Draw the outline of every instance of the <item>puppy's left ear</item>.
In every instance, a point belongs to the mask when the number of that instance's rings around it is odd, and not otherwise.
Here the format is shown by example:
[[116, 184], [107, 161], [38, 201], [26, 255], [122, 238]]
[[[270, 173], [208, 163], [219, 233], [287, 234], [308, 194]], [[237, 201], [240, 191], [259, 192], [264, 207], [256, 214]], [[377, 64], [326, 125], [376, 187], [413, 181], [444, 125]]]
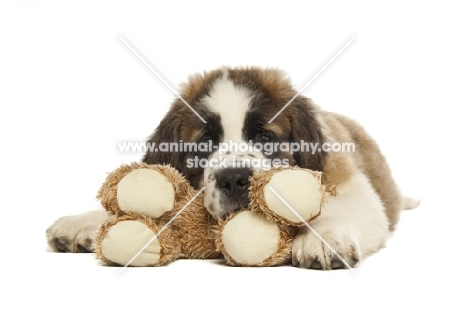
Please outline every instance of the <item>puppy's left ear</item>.
[[302, 96], [298, 96], [291, 104], [289, 113], [291, 128], [291, 141], [301, 144], [301, 142], [306, 143], [315, 143], [318, 147], [314, 155], [311, 149], [302, 149], [292, 155], [298, 166], [309, 169], [319, 171], [323, 171], [326, 158], [326, 153], [319, 151], [326, 139], [323, 133], [322, 123], [319, 120], [319, 109], [315, 107], [311, 100]]
[[148, 138], [147, 143], [152, 145], [156, 148], [153, 150], [148, 149], [142, 160], [145, 164], [154, 164], [169, 165], [177, 169], [181, 173], [185, 175], [185, 166], [183, 163], [181, 153], [177, 152], [169, 152], [157, 151], [162, 143], [168, 143], [166, 144], [177, 142], [180, 140], [178, 136], [180, 122], [179, 113], [177, 113], [177, 109], [182, 103], [174, 102], [170, 110], [162, 120], [152, 135]]

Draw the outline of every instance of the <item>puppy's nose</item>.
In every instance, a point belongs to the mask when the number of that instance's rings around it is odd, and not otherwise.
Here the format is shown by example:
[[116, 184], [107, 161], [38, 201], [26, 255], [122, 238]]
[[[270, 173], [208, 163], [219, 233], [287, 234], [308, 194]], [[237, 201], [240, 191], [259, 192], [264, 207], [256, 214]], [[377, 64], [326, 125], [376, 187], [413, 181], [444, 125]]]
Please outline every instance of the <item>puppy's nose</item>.
[[243, 198], [243, 196], [247, 197], [247, 192], [249, 185], [249, 178], [252, 174], [252, 170], [245, 168], [227, 168], [219, 172], [217, 176], [217, 184], [220, 190], [224, 192], [224, 194], [232, 198], [236, 197]]

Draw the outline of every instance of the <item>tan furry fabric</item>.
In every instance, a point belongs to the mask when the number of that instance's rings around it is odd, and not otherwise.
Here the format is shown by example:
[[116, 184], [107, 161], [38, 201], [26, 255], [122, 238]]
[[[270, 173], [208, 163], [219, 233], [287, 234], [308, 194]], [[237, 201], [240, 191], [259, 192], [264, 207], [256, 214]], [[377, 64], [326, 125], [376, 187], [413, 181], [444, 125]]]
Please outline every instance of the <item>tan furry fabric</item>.
[[[202, 259], [225, 258], [228, 264], [234, 266], [246, 266], [237, 262], [226, 252], [222, 242], [222, 231], [227, 222], [239, 212], [233, 214], [225, 220], [215, 221], [204, 207], [203, 193], [195, 199], [161, 232], [161, 230], [197, 193], [180, 173], [170, 166], [156, 165], [149, 165], [141, 163], [132, 163], [128, 165], [123, 165], [107, 176], [96, 197], [101, 200], [103, 208], [112, 214], [108, 221], [97, 232], [95, 240], [97, 258], [110, 265], [115, 265], [102, 250], [103, 241], [112, 226], [123, 221], [138, 221], [144, 224], [156, 234], [160, 232], [158, 239], [161, 246], [160, 261], [152, 266], [158, 266], [167, 264], [179, 258]], [[130, 172], [140, 168], [156, 170], [167, 178], [174, 185], [175, 200], [174, 207], [158, 218], [154, 218], [134, 212], [125, 212], [120, 209], [117, 200], [117, 188], [120, 180]], [[276, 168], [266, 172], [252, 175], [249, 197], [251, 201], [250, 209], [262, 217], [277, 223], [280, 233], [277, 251], [261, 263], [254, 266], [276, 266], [288, 263], [291, 259], [291, 253], [292, 241], [299, 225], [293, 225], [288, 221], [276, 215], [266, 206], [263, 190], [276, 172], [286, 169], [302, 169], [294, 167], [292, 168]], [[320, 185], [320, 189], [322, 196], [321, 205], [325, 203], [327, 196], [336, 194], [336, 187]], [[321, 173], [305, 170], [313, 175], [321, 183]]]
[[[123, 220], [131, 220], [143, 222], [156, 233], [167, 223], [196, 195], [197, 191], [193, 189], [181, 174], [170, 166], [156, 165], [149, 165], [142, 163], [134, 163], [127, 165], [123, 165], [109, 174], [98, 193], [97, 198], [101, 200], [104, 209], [114, 214], [101, 228], [95, 237], [97, 257], [108, 264], [113, 264], [102, 251], [102, 241], [106, 237], [110, 227]], [[212, 226], [217, 224], [204, 207], [203, 195], [199, 195], [196, 199], [189, 204], [158, 237], [161, 247], [161, 259], [158, 265], [163, 265], [179, 258], [206, 259], [223, 257], [216, 249]], [[117, 200], [117, 187], [120, 180], [133, 170], [142, 168], [154, 170], [160, 172], [173, 184], [175, 193], [175, 204], [172, 210], [165, 213], [157, 219], [133, 212], [125, 212], [120, 209]]]

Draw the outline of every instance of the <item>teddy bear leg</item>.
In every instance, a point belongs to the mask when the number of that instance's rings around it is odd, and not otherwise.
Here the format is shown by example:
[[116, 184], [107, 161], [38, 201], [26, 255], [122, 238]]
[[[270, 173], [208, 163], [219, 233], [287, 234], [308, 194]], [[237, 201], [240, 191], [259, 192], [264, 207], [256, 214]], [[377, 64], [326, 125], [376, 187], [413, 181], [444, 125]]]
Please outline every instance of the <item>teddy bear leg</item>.
[[218, 248], [222, 251], [228, 264], [235, 266], [274, 266], [281, 265], [290, 260], [291, 256], [290, 252], [292, 241], [292, 236], [293, 230], [289, 227], [270, 221], [256, 213], [251, 211], [244, 211], [230, 217], [221, 223], [217, 241]]
[[275, 173], [263, 188], [264, 200], [260, 207], [267, 208], [275, 214], [275, 219], [290, 225], [300, 225], [305, 221], [309, 221], [319, 216], [324, 196], [324, 188], [321, 184], [320, 173], [298, 169], [291, 170], [287, 169]]
[[140, 168], [132, 171], [125, 175], [119, 182], [117, 186], [117, 202], [120, 209], [125, 212], [133, 212], [142, 214], [157, 218], [170, 211], [174, 208], [175, 203], [174, 199], [175, 195], [174, 187], [170, 180], [161, 171], [144, 168]]
[[[111, 265], [132, 266], [157, 266], [164, 265], [179, 258], [180, 254], [180, 246], [170, 237], [173, 233], [170, 227], [165, 227], [157, 224], [148, 216], [139, 216], [113, 217], [106, 223], [101, 228], [97, 235], [96, 242], [96, 249], [97, 257], [106, 263]], [[165, 241], [170, 239], [170, 243]]]

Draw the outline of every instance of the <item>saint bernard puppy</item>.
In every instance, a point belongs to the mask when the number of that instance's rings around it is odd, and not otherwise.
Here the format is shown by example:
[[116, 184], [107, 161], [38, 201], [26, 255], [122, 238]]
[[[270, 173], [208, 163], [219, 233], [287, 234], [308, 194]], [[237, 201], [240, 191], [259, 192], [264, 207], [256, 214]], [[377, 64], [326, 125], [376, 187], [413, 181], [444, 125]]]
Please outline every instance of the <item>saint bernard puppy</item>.
[[[322, 183], [336, 186], [338, 194], [330, 199], [322, 211], [321, 216], [309, 224], [321, 238], [306, 227], [301, 229], [293, 243], [292, 253], [294, 266], [305, 268], [329, 270], [356, 266], [363, 259], [383, 247], [389, 232], [395, 228], [401, 210], [415, 207], [417, 202], [401, 195], [393, 179], [388, 165], [377, 144], [359, 124], [344, 116], [322, 110], [309, 99], [297, 93], [283, 73], [277, 70], [253, 68], [220, 69], [191, 76], [186, 84], [182, 85], [180, 95], [185, 100], [177, 99], [147, 142], [156, 144], [189, 142], [214, 146], [209, 150], [205, 149], [187, 152], [147, 152], [142, 161], [149, 164], [170, 164], [184, 174], [195, 188], [206, 186], [205, 207], [216, 218], [222, 218], [248, 203], [247, 191], [250, 177], [253, 171], [266, 168], [253, 165], [241, 166], [231, 164], [238, 160], [255, 162], [289, 164], [323, 172]], [[63, 252], [93, 252], [92, 235], [108, 216], [104, 211], [92, 211], [80, 215], [64, 217], [56, 221], [46, 232], [51, 249]], [[269, 145], [280, 145], [285, 143], [302, 147], [291, 153], [291, 148], [265, 147]], [[227, 165], [201, 165], [204, 159], [221, 161]], [[338, 147], [325, 148], [326, 145], [352, 145], [353, 149], [344, 151]], [[243, 143], [260, 146], [243, 150], [235, 145]], [[224, 154], [218, 151], [218, 145], [224, 145]], [[317, 145], [314, 151], [306, 145]]]

